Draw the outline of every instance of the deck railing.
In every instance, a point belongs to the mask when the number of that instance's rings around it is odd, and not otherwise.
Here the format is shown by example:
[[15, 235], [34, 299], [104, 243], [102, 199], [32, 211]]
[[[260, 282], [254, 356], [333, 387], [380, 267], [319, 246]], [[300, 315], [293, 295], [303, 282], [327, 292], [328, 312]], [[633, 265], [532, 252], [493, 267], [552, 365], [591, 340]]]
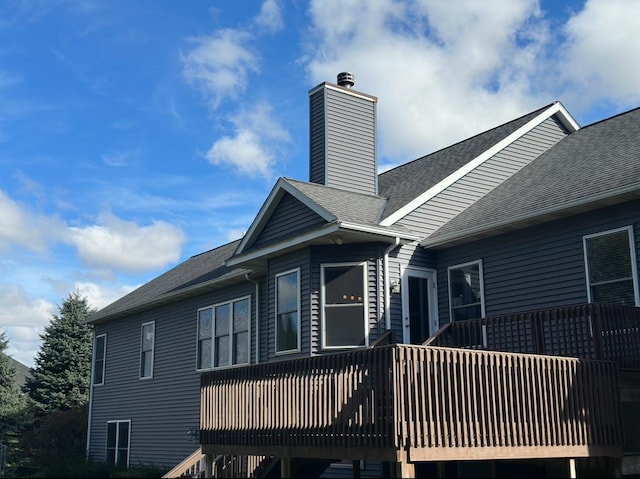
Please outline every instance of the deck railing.
[[583, 457], [591, 455], [619, 455], [621, 442], [621, 428], [617, 405], [618, 400], [617, 373], [614, 363], [555, 357], [395, 344], [344, 353], [209, 372], [202, 375], [201, 400], [201, 443], [212, 450], [230, 448], [240, 453], [254, 454], [258, 451], [286, 451], [285, 456], [394, 460], [400, 454], [408, 454], [409, 460], [433, 460], [534, 457]]
[[459, 347], [500, 351], [533, 353], [613, 361], [622, 369], [640, 369], [640, 308], [620, 305], [593, 303], [561, 308], [518, 313], [450, 323], [431, 339], [428, 344], [434, 346]]

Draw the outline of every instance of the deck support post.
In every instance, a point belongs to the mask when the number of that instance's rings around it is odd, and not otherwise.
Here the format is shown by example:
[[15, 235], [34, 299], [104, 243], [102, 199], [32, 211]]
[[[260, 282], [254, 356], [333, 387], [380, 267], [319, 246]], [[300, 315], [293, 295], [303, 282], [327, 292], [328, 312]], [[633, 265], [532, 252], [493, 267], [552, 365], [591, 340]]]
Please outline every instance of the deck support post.
[[211, 454], [205, 454], [205, 461], [204, 467], [205, 465], [204, 476], [206, 478], [212, 478], [213, 476], [213, 455]]
[[574, 458], [570, 458], [569, 461], [569, 476], [571, 479], [575, 479], [577, 478], [576, 465], [576, 461]]
[[397, 462], [393, 463], [394, 465], [394, 477], [399, 478], [409, 478], [411, 479], [415, 478], [415, 465], [404, 460]]
[[359, 460], [353, 460], [352, 463], [352, 475], [353, 479], [360, 479], [361, 477], [361, 471], [360, 467], [361, 461]]
[[281, 457], [280, 461], [281, 463], [281, 478], [283, 479], [287, 479], [292, 477], [291, 472], [291, 458], [289, 457]]

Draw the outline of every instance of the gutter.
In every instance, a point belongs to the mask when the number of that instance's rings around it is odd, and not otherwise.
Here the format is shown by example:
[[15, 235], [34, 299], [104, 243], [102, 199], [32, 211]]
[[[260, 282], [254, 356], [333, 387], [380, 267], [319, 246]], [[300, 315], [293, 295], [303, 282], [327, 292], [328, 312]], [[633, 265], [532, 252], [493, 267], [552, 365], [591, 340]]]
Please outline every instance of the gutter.
[[259, 283], [250, 277], [250, 273], [248, 272], [244, 274], [246, 280], [255, 284], [255, 296], [256, 310], [255, 308], [256, 327], [255, 360], [255, 364], [257, 364], [261, 361], [259, 360], [260, 342], [260, 331], [259, 327], [260, 313], [259, 286]]
[[390, 302], [389, 276], [388, 265], [389, 259], [388, 257], [390, 252], [399, 246], [400, 242], [400, 238], [396, 235], [394, 242], [390, 246], [385, 249], [383, 257], [383, 279], [385, 315], [385, 328], [387, 331], [391, 329]]

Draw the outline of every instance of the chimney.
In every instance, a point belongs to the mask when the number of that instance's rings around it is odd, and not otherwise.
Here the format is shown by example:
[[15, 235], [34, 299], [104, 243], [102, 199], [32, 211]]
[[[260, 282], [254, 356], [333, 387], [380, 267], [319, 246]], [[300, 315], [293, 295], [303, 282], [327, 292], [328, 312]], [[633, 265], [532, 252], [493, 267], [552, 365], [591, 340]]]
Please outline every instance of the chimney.
[[324, 82], [309, 91], [310, 105], [310, 164], [309, 181], [316, 183], [361, 193], [377, 195], [376, 122], [376, 112], [377, 98], [354, 90], [355, 76], [350, 72], [342, 72], [337, 75], [337, 84]]

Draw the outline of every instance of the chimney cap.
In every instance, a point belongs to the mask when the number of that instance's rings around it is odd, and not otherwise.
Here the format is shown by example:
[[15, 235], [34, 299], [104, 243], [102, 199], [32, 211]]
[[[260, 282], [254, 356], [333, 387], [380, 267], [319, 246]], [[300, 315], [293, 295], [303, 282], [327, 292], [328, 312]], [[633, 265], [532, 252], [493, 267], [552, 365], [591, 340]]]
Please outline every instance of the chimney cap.
[[349, 89], [353, 87], [355, 83], [355, 76], [353, 73], [349, 72], [342, 72], [337, 75], [337, 84], [342, 87], [349, 88]]

